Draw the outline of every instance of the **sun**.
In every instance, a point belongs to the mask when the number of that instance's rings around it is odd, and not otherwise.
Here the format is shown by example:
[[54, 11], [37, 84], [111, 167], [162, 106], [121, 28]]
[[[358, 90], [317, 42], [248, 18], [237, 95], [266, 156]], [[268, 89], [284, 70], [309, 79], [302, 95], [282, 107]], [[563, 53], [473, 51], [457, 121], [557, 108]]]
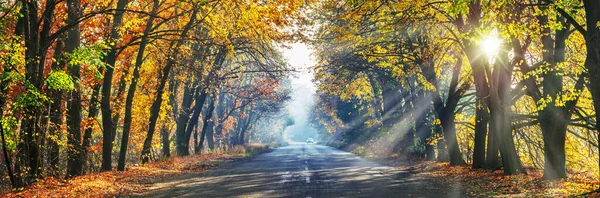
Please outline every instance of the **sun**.
[[498, 53], [500, 49], [501, 43], [502, 45], [502, 40], [500, 39], [496, 30], [493, 30], [486, 36], [482, 38], [481, 45], [480, 44], [481, 49], [485, 55], [487, 57], [492, 61]]

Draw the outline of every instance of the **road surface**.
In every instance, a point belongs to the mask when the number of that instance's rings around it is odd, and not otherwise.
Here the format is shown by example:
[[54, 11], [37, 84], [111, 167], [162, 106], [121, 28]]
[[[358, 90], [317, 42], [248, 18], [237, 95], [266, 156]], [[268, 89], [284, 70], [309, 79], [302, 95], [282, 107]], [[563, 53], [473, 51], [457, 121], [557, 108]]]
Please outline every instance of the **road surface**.
[[399, 171], [392, 167], [382, 165], [343, 151], [326, 146], [313, 144], [296, 143], [288, 146], [275, 149], [271, 152], [259, 155], [247, 161], [220, 167], [215, 170], [198, 175], [190, 175], [165, 181], [154, 185], [145, 196], [154, 197], [300, 197], [304, 198], [329, 197], [460, 197], [464, 196], [461, 190], [449, 189], [422, 177], [414, 176], [407, 172]]

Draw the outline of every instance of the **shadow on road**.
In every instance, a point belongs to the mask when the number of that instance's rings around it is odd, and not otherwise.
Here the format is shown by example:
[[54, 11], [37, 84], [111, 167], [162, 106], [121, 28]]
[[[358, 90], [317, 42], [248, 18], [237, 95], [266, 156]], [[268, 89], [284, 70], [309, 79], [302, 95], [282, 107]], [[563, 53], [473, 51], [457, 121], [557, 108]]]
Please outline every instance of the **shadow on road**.
[[421, 177], [417, 177], [408, 172], [399, 171], [394, 168], [363, 159], [347, 152], [320, 145], [308, 144], [293, 144], [258, 156], [253, 159], [241, 163], [226, 165], [215, 170], [201, 174], [189, 174], [167, 180], [153, 185], [150, 191], [142, 196], [161, 197], [409, 197], [461, 197], [465, 195], [461, 189], [449, 189], [437, 183]]

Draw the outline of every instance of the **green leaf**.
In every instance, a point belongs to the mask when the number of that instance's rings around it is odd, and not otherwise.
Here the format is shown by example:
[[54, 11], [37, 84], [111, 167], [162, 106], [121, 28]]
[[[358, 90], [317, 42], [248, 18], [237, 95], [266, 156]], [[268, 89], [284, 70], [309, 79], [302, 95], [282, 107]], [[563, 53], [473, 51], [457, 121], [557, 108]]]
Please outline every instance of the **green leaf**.
[[74, 89], [74, 85], [73, 80], [70, 75], [65, 72], [61, 70], [55, 70], [51, 72], [50, 73], [46, 79], [45, 82], [47, 84], [47, 88], [51, 90], [62, 91], [70, 91]]

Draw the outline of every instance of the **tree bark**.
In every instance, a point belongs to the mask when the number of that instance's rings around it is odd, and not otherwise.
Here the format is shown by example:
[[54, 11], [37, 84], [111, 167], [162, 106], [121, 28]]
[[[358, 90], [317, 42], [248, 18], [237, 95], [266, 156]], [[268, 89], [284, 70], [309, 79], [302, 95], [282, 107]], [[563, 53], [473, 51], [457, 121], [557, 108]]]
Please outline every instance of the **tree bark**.
[[[549, 180], [558, 179], [567, 177], [566, 172], [566, 163], [565, 144], [567, 127], [570, 121], [571, 113], [563, 106], [557, 106], [555, 100], [561, 95], [563, 86], [563, 78], [558, 72], [557, 63], [564, 61], [565, 51], [565, 41], [568, 37], [569, 33], [569, 26], [561, 30], [557, 30], [555, 36], [555, 41], [551, 36], [551, 32], [549, 26], [544, 26], [541, 38], [544, 50], [542, 54], [543, 62], [551, 69], [544, 74], [542, 83], [543, 85], [543, 98], [553, 98], [552, 102], [547, 103], [545, 107], [538, 113], [538, 118], [542, 131], [544, 143], [544, 155], [545, 161], [543, 178]], [[548, 24], [548, 15], [537, 16], [541, 24]], [[543, 10], [547, 9], [544, 5], [539, 8]], [[558, 20], [562, 20], [559, 16]]]
[[[113, 73], [117, 57], [117, 47], [116, 43], [111, 45], [111, 49], [108, 51], [104, 62], [108, 65], [105, 70], [104, 75], [102, 89], [102, 97], [101, 101], [102, 117], [103, 134], [102, 157], [101, 171], [108, 171], [112, 170], [112, 150], [115, 133], [115, 130], [113, 126], [111, 102], [111, 94]], [[111, 29], [110, 40], [115, 41], [120, 37], [117, 30], [122, 21], [124, 11], [120, 11], [126, 8], [128, 0], [118, 0], [117, 5], [117, 10], [113, 18], [112, 28]]]
[[[83, 159], [83, 167], [85, 167], [87, 163], [88, 154], [91, 149], [91, 144], [93, 128], [93, 124], [92, 123], [97, 116], [98, 114], [99, 93], [100, 91], [100, 84], [98, 84], [94, 86], [91, 98], [89, 103], [89, 107], [87, 121], [83, 138], [83, 145], [82, 143], [83, 151], [82, 157]], [[81, 171], [84, 172], [85, 170]]]
[[196, 95], [196, 102], [194, 106], [194, 112], [187, 125], [183, 140], [181, 143], [181, 151], [183, 155], [189, 155], [189, 144], [193, 127], [197, 124], [200, 115], [208, 94], [209, 85], [213, 79], [217, 72], [221, 67], [226, 57], [226, 48], [219, 48], [216, 54], [215, 59], [213, 63], [213, 67], [206, 78], [203, 78], [203, 84], [197, 90], [201, 93]]
[[504, 168], [504, 174], [509, 175], [522, 174], [526, 172], [522, 167], [520, 159], [516, 151], [512, 131], [511, 115], [512, 97], [510, 93], [512, 79], [511, 79], [513, 68], [512, 64], [508, 60], [508, 50], [499, 50], [501, 51], [497, 59], [494, 70], [492, 79], [494, 79], [492, 83], [493, 87], [491, 95], [491, 107], [492, 121], [494, 124], [495, 135], [497, 135], [498, 145], [502, 159], [502, 163]]
[[[169, 78], [169, 86], [168, 88], [170, 92], [169, 95], [169, 99], [172, 110], [173, 119], [177, 121], [177, 115], [179, 111], [177, 104], [177, 102], [176, 95], [178, 87], [177, 89], [179, 83], [174, 79], [174, 75], [170, 75]], [[161, 128], [161, 132], [162, 150], [163, 157], [170, 157], [171, 155], [170, 147], [171, 141], [170, 136], [169, 138], [171, 128], [167, 127], [165, 123], [164, 122]]]
[[[49, 153], [48, 157], [49, 165], [49, 174], [58, 177], [59, 173], [59, 146], [56, 140], [60, 139], [62, 121], [62, 111], [63, 91], [56, 90], [52, 94], [52, 103], [50, 107], [50, 121], [51, 125], [49, 128], [49, 132], [51, 136], [55, 136], [55, 138], [48, 140]], [[57, 60], [61, 60], [64, 58], [63, 53], [63, 38], [57, 40], [53, 57]], [[52, 65], [52, 70], [64, 70], [64, 61], [54, 61]]]
[[198, 124], [196, 124], [196, 127], [195, 125], [193, 134], [194, 138], [194, 153], [197, 154], [200, 152], [199, 136], [198, 133]]
[[[82, 117], [81, 113], [82, 109], [81, 92], [82, 87], [76, 82], [75, 87], [70, 93], [70, 99], [67, 112], [68, 113], [67, 122], [69, 126], [68, 144], [70, 148], [68, 151], [68, 164], [67, 177], [82, 175], [83, 163], [83, 151], [81, 143], [81, 122]], [[75, 51], [80, 45], [80, 29], [78, 25], [76, 25], [68, 31], [67, 41], [65, 51], [71, 53]], [[74, 0], [67, 0], [68, 10], [68, 23], [75, 23], [81, 16], [81, 10], [80, 1]], [[80, 79], [80, 65], [70, 65], [69, 72], [74, 80]]]
[[246, 131], [248, 130], [253, 120], [256, 113], [253, 112], [255, 108], [256, 107], [250, 106], [246, 112], [247, 116], [241, 123], [238, 123], [238, 126], [241, 126], [239, 135], [238, 139], [238, 145], [244, 145], [246, 141], [245, 140]]
[[[586, 60], [584, 64], [588, 71], [589, 78], [590, 84], [590, 91], [592, 95], [595, 110], [598, 111], [600, 110], [600, 37], [598, 36], [600, 33], [600, 26], [597, 25], [600, 20], [600, 13], [597, 11], [600, 10], [600, 2], [595, 0], [584, 0], [584, 6], [586, 13], [586, 23], [587, 29], [584, 35], [586, 40], [587, 54]], [[596, 113], [596, 132], [600, 131], [600, 122], [597, 121], [600, 120], [600, 114]], [[600, 133], [598, 133], [598, 137], [600, 140]]]
[[215, 108], [215, 99], [213, 98], [207, 110], [207, 112], [204, 118], [203, 119], [203, 125], [201, 135], [200, 137], [199, 148], [197, 152], [198, 153], [200, 153], [203, 148], [203, 144], [205, 137], [207, 134], [207, 132], [213, 130], [208, 128], [209, 124], [213, 122], [212, 120], [213, 112]]
[[[189, 150], [189, 144], [193, 130], [197, 124], [201, 113], [202, 111], [202, 107], [204, 104], [206, 100], [208, 94], [205, 90], [201, 90], [199, 94], [197, 92], [194, 107], [194, 111], [191, 118], [189, 119], [185, 132], [183, 140], [183, 142], [181, 142], [181, 155], [184, 156], [190, 155]], [[202, 89], [200, 86], [198, 89]]]
[[[14, 188], [18, 187], [14, 176], [12, 167], [10, 161], [10, 159], [6, 145], [6, 141], [3, 126], [1, 121], [0, 124], [0, 136], [2, 143], [2, 150], [6, 167], [8, 177], [12, 187]], [[6, 94], [5, 96], [3, 92], [1, 95], [0, 93], [0, 119], [2, 119], [3, 115], [3, 104], [5, 104], [6, 100]], [[0, 91], [4, 92], [6, 88], [6, 84], [2, 82], [0, 82]]]
[[169, 130], [164, 124], [161, 128], [161, 132], [162, 148], [162, 153], [164, 157], [170, 157], [170, 143], [169, 134]]
[[[55, 8], [57, 2], [54, 0], [47, 0], [45, 4], [45, 9], [40, 19], [43, 23], [39, 34], [39, 38], [38, 59], [37, 64], [39, 64], [38, 69], [40, 80], [43, 81], [44, 79], [44, 73], [47, 57], [47, 53], [52, 41], [50, 39], [49, 34], [52, 26]], [[48, 149], [47, 145], [44, 145], [44, 142], [51, 143], [51, 141], [44, 141], [48, 139], [47, 136], [50, 132], [49, 123], [49, 115], [50, 113], [48, 108], [42, 108], [41, 111], [40, 121], [37, 121], [39, 124], [38, 128], [44, 130], [40, 130], [37, 138], [39, 143], [38, 148], [40, 150], [39, 157], [39, 170], [41, 173], [41, 169], [45, 168], [44, 164], [44, 153], [51, 153], [49, 152], [42, 152], [41, 149]], [[51, 168], [46, 172], [54, 172], [50, 166], [46, 166]], [[48, 95], [52, 96], [52, 94], [48, 94]], [[43, 89], [38, 89], [41, 91]]]
[[437, 86], [435, 90], [432, 93], [434, 108], [440, 120], [441, 125], [441, 129], [443, 133], [446, 146], [447, 147], [451, 165], [461, 165], [466, 164], [464, 160], [457, 141], [455, 123], [455, 111], [459, 101], [467, 87], [458, 88], [458, 81], [462, 65], [460, 62], [454, 67], [449, 89], [449, 93], [445, 105], [441, 96], [440, 97], [438, 82], [432, 63], [422, 67], [423, 73], [425, 75], [429, 82]]
[[474, 145], [474, 149], [472, 158], [473, 158], [472, 168], [477, 169], [484, 168], [486, 160], [486, 152], [485, 148], [486, 146], [486, 142], [488, 118], [488, 110], [486, 102], [484, 98], [486, 96], [481, 96], [482, 94], [476, 92], [476, 117], [475, 130]]
[[[162, 96], [164, 92], [165, 87], [173, 66], [175, 65], [176, 57], [178, 57], [178, 52], [173, 52], [174, 55], [168, 59], [167, 63], [163, 69], [161, 73], [159, 85], [157, 88], [156, 99], [153, 103], [150, 109], [151, 114], [149, 120], [149, 128], [142, 150], [142, 163], [145, 163], [149, 161], [149, 156], [151, 149], [151, 145], [153, 136], [155, 131], [156, 125], [159, 115], [163, 99]], [[178, 40], [176, 44], [171, 44], [170, 49], [177, 50], [184, 42], [188, 32], [192, 27], [196, 20], [197, 12], [195, 8], [191, 15], [191, 18], [185, 26], [180, 35], [180, 39]]]
[[195, 92], [192, 91], [192, 87], [188, 85], [191, 82], [187, 82], [184, 88], [182, 103], [177, 120], [176, 127], [176, 147], [177, 155], [181, 156], [184, 152], [184, 147], [183, 143], [185, 138], [185, 131], [187, 124], [189, 120], [189, 116], [191, 111], [191, 105], [193, 101], [194, 95]]
[[[487, 169], [491, 170], [495, 170], [500, 169], [501, 165], [499, 153], [499, 149], [497, 137], [497, 129], [496, 124], [497, 126], [498, 122], [493, 121], [496, 120], [497, 114], [492, 114], [490, 115], [489, 116], [490, 120], [489, 127], [490, 128], [487, 141], [486, 159], [484, 167]], [[494, 111], [491, 108], [491, 104], [490, 107], [490, 111]]]
[[[214, 129], [212, 133], [212, 134], [214, 138], [215, 132], [220, 136], [222, 132], [222, 125], [225, 121], [227, 119], [225, 114], [225, 110], [227, 106], [228, 101], [224, 91], [221, 91], [218, 97], [218, 103], [215, 110], [216, 114], [216, 122], [214, 122]], [[214, 144], [212, 148], [211, 145], [210, 140], [208, 140], [209, 142], [209, 147], [211, 150], [214, 149]]]
[[442, 128], [444, 135], [445, 142], [449, 153], [450, 161], [450, 165], [462, 165], [466, 163], [462, 157], [462, 154], [459, 148], [456, 136], [455, 122], [455, 114], [452, 110], [452, 112], [444, 112], [442, 115], [440, 120], [442, 125]]
[[[480, 168], [486, 164], [488, 164], [486, 157], [486, 146], [485, 141], [488, 128], [489, 117], [487, 97], [489, 96], [489, 87], [485, 77], [485, 59], [479, 55], [479, 45], [467, 39], [462, 39], [462, 42], [465, 47], [465, 52], [470, 63], [476, 91], [476, 112], [475, 135], [473, 159], [473, 168]], [[465, 16], [459, 16], [455, 22], [455, 23], [460, 33], [473, 35], [476, 29], [478, 29], [481, 25], [480, 21], [482, 9], [480, 1], [473, 1], [468, 3], [469, 11]], [[491, 158], [490, 164], [494, 161], [493, 153], [498, 151], [493, 149], [487, 152], [488, 153], [487, 158]], [[488, 140], [488, 150], [495, 147], [490, 145]], [[497, 155], [495, 159], [497, 160]]]
[[[40, 74], [38, 50], [39, 50], [39, 34], [38, 30], [39, 26], [37, 17], [38, 15], [37, 1], [23, 1], [21, 12], [23, 18], [18, 23], [15, 32], [17, 36], [23, 34], [26, 49], [25, 53], [26, 69], [25, 77], [27, 81], [27, 92], [34, 91], [41, 91], [42, 86], [42, 75]], [[18, 186], [35, 181], [39, 175], [39, 148], [38, 139], [40, 131], [39, 125], [37, 124], [41, 114], [40, 107], [29, 103], [24, 110], [25, 115], [21, 123], [21, 131], [20, 135], [22, 140], [19, 144], [20, 153], [19, 160], [28, 169], [28, 173], [16, 173], [16, 175], [28, 175], [28, 181], [24, 183], [18, 182]], [[21, 170], [17, 168], [15, 170]]]
[[123, 130], [117, 170], [124, 171], [125, 169], [128, 142], [131, 128], [132, 116], [132, 105], [136, 90], [139, 77], [139, 71], [142, 64], [146, 46], [147, 46], [148, 42], [148, 35], [153, 27], [154, 16], [157, 12], [159, 5], [159, 0], [154, 0], [151, 15], [148, 20], [145, 27], [144, 34], [142, 37], [137, 55], [130, 86], [129, 87], [125, 105], [125, 112]]
[[206, 136], [206, 138], [209, 150], [214, 150], [215, 146], [214, 140], [215, 122], [218, 120], [214, 119], [210, 121], [207, 127]]

